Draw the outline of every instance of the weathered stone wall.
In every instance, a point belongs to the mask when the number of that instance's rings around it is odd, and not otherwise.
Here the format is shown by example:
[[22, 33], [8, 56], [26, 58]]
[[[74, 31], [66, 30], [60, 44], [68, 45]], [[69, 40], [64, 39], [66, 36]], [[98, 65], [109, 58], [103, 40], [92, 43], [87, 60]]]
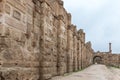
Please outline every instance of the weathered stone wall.
[[[93, 59], [95, 58], [94, 57], [99, 56], [97, 57], [101, 57], [100, 63], [103, 64], [110, 66], [119, 67], [120, 67], [120, 54], [117, 54], [113, 53], [113, 54], [109, 52], [97, 52], [95, 53]], [[94, 60], [92, 61], [94, 62]], [[99, 60], [98, 59], [98, 61], [99, 61]]]
[[40, 32], [39, 27], [37, 24], [32, 24], [34, 23], [33, 20], [34, 5], [32, 1], [30, 0], [1, 0], [0, 4], [2, 4], [0, 8], [1, 8], [0, 12], [1, 16], [0, 29], [0, 66], [1, 64], [0, 71], [0, 75], [2, 79], [3, 80], [28, 80], [35, 79], [37, 80], [39, 77], [39, 60], [37, 59], [41, 58], [37, 55], [40, 54], [39, 43]]
[[93, 50], [92, 50], [90, 42], [86, 43], [85, 42], [85, 34], [81, 28], [78, 32], [75, 25], [71, 24], [71, 17], [70, 13], [67, 13], [63, 6], [63, 1], [59, 0], [0, 0], [0, 78], [3, 80], [47, 80], [55, 76], [63, 75], [67, 73], [79, 70], [88, 66], [93, 63], [92, 62]]

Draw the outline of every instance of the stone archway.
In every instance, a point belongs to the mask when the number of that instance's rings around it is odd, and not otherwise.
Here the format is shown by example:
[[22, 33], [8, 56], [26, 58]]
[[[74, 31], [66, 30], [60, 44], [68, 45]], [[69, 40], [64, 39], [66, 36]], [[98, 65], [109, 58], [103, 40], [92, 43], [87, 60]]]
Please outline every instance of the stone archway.
[[95, 64], [98, 63], [96, 64], [101, 64], [102, 62], [102, 57], [100, 56], [94, 56], [93, 59], [93, 63]]

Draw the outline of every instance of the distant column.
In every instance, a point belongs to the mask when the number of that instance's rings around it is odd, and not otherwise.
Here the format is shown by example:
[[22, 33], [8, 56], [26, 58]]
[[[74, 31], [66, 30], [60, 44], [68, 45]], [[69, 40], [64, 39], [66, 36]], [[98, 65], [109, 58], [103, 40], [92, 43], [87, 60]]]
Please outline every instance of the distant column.
[[109, 43], [109, 53], [112, 53], [111, 44], [113, 43]]

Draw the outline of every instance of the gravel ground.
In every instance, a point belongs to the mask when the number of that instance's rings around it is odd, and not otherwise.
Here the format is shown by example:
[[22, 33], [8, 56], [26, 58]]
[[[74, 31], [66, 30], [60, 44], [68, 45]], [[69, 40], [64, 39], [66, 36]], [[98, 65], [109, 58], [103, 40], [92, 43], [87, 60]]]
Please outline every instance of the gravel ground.
[[120, 69], [115, 68], [111, 67], [109, 68], [104, 65], [100, 65], [96, 64], [97, 65], [93, 65], [89, 67], [84, 70], [79, 72], [73, 73], [71, 75], [65, 76], [61, 76], [53, 78], [52, 80], [120, 80]]

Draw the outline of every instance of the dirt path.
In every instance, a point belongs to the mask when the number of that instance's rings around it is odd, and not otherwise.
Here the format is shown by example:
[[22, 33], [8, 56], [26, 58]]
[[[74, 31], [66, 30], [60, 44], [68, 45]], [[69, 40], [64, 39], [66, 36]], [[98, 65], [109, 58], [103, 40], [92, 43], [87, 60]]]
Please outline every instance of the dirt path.
[[84, 70], [79, 72], [74, 73], [68, 76], [61, 77], [57, 77], [51, 80], [120, 80], [120, 69], [114, 68], [108, 68], [104, 65], [93, 65]]

